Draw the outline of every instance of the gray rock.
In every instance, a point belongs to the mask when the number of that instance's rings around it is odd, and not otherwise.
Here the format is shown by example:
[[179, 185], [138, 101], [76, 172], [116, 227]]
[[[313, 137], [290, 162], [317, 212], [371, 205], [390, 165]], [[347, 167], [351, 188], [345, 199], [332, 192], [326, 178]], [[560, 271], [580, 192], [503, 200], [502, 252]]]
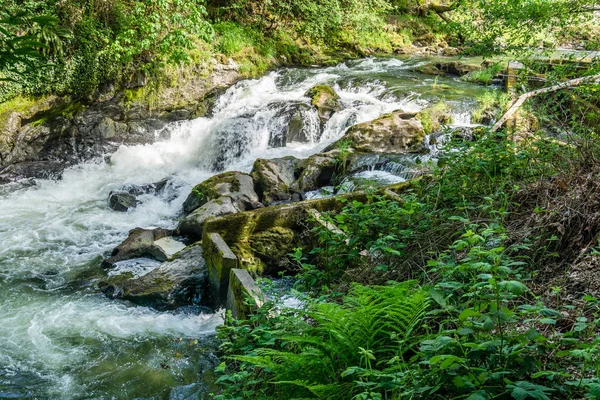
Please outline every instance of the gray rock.
[[222, 197], [203, 204], [202, 206], [183, 219], [178, 226], [178, 233], [182, 235], [190, 236], [198, 238], [202, 236], [204, 223], [210, 218], [223, 216], [239, 212], [244, 210], [239, 209], [230, 197]]
[[161, 309], [168, 309], [180, 306], [194, 304], [204, 305], [209, 303], [209, 283], [207, 270], [202, 251], [202, 247], [197, 243], [182, 250], [175, 259], [162, 263], [159, 267], [140, 277], [130, 279], [130, 275], [112, 277], [100, 283], [100, 287], [109, 297], [129, 300], [137, 304], [148, 305]]
[[351, 147], [359, 152], [372, 153], [401, 154], [421, 151], [423, 148], [423, 141], [426, 135], [425, 131], [421, 122], [416, 118], [405, 119], [413, 114], [406, 114], [401, 111], [397, 111], [385, 115], [375, 120], [356, 125], [350, 128], [342, 140], [349, 142]]
[[287, 157], [274, 159], [257, 159], [254, 164], [251, 174], [255, 184], [255, 189], [259, 196], [262, 203], [266, 206], [286, 202], [292, 200], [292, 195], [290, 187], [300, 173], [305, 161], [304, 161], [291, 156]]
[[315, 190], [319, 188], [330, 184], [334, 175], [341, 164], [338, 157], [339, 155], [339, 150], [335, 150], [325, 153], [315, 154], [304, 161], [302, 170], [298, 177], [293, 183], [289, 189], [294, 193], [303, 193], [309, 191]]
[[240, 172], [235, 171], [222, 173], [211, 178], [195, 186], [183, 205], [183, 210], [186, 215], [192, 212], [210, 201], [225, 198], [229, 198], [237, 210], [242, 211], [263, 207], [254, 189], [254, 183], [250, 175]]
[[[148, 257], [156, 259], [161, 250], [155, 248], [155, 241], [172, 235], [174, 231], [165, 229], [151, 229], [135, 228], [129, 232], [129, 237], [113, 250], [110, 257], [102, 262], [102, 267], [107, 268], [112, 268], [116, 262], [137, 258]], [[164, 253], [160, 258], [165, 260], [169, 257]]]
[[140, 204], [141, 202], [137, 200], [136, 196], [126, 192], [115, 191], [111, 191], [109, 194], [108, 203], [110, 208], [116, 211], [122, 212], [126, 212]]

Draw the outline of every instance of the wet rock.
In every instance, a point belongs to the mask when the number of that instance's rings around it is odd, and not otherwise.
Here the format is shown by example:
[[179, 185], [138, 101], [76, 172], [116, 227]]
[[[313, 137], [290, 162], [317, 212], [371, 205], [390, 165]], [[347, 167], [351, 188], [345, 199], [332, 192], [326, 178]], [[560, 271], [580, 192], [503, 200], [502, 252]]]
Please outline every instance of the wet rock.
[[[423, 141], [426, 135], [422, 122], [415, 118], [405, 119], [413, 114], [404, 113], [400, 111], [396, 111], [385, 115], [375, 120], [356, 125], [350, 128], [342, 140], [349, 141], [352, 148], [359, 152], [372, 153], [400, 154], [421, 151], [423, 147]], [[338, 141], [338, 145], [342, 142]]]
[[8, 182], [19, 179], [26, 178], [55, 179], [59, 179], [62, 177], [62, 173], [65, 166], [63, 162], [47, 161], [31, 161], [27, 162], [23, 162], [11, 165], [0, 171], [0, 181], [4, 181]]
[[135, 278], [128, 274], [112, 277], [100, 283], [100, 287], [109, 297], [124, 299], [143, 305], [150, 305], [159, 309], [169, 309], [184, 305], [197, 304], [203, 305], [208, 303], [209, 282], [207, 270], [202, 251], [202, 247], [197, 243], [184, 249], [173, 259], [162, 264], [145, 275]]
[[183, 205], [183, 210], [186, 215], [201, 207], [212, 200], [224, 198], [229, 198], [237, 210], [242, 211], [258, 208], [264, 206], [260, 203], [259, 198], [254, 189], [254, 183], [250, 175], [240, 172], [233, 171], [219, 174], [195, 186]]
[[461, 77], [478, 70], [482, 70], [482, 66], [471, 65], [456, 61], [452, 62], [440, 62], [428, 64], [424, 66], [416, 68], [418, 72], [420, 72], [431, 75], [440, 75], [461, 76]]
[[110, 208], [116, 211], [122, 212], [126, 212], [133, 208], [137, 207], [141, 202], [137, 200], [136, 196], [126, 192], [114, 191], [110, 191], [109, 196], [108, 203]]
[[322, 125], [326, 124], [333, 114], [341, 110], [340, 98], [333, 88], [327, 85], [317, 85], [307, 91], [306, 96], [311, 99], [311, 103], [317, 110]]
[[418, 113], [415, 117], [422, 122], [421, 123], [426, 134], [430, 134], [438, 132], [442, 129], [442, 126], [452, 123], [452, 117], [449, 106], [445, 102], [441, 101], [427, 107]]
[[258, 159], [255, 161], [251, 175], [254, 181], [256, 193], [258, 193], [261, 202], [266, 206], [268, 206], [293, 200], [290, 187], [301, 170], [305, 162], [292, 156], [274, 159]]
[[173, 235], [173, 231], [166, 229], [151, 229], [135, 228], [129, 232], [128, 238], [113, 250], [110, 257], [102, 262], [102, 267], [107, 268], [113, 268], [115, 263], [126, 260], [137, 258], [148, 257], [160, 260], [158, 261], [166, 260], [168, 257], [164, 250], [159, 246], [155, 246], [155, 241], [168, 237]]
[[223, 216], [244, 211], [237, 208], [233, 201], [230, 197], [223, 197], [213, 200], [211, 200], [204, 204], [182, 220], [178, 227], [178, 232], [182, 235], [190, 236], [198, 238], [202, 236], [204, 223], [210, 218]]
[[171, 189], [170, 195], [166, 199], [167, 201], [171, 201], [175, 199], [175, 194], [172, 190], [175, 185], [175, 183], [168, 178], [154, 183], [143, 185], [129, 184], [122, 186], [119, 190], [111, 191], [108, 200], [110, 208], [116, 211], [125, 212], [132, 208], [134, 208], [142, 202], [137, 197], [147, 194], [156, 195], [164, 195]]
[[290, 188], [293, 193], [303, 193], [309, 191], [315, 190], [319, 188], [330, 184], [335, 173], [340, 166], [340, 150], [334, 150], [329, 152], [317, 154], [310, 157], [304, 161], [302, 170], [297, 179], [293, 183]]
[[269, 128], [270, 135], [269, 142], [269, 147], [284, 147], [290, 142], [308, 143], [312, 140], [318, 140], [321, 131], [320, 127], [319, 118], [316, 114], [313, 108], [303, 103], [284, 104], [271, 121]]

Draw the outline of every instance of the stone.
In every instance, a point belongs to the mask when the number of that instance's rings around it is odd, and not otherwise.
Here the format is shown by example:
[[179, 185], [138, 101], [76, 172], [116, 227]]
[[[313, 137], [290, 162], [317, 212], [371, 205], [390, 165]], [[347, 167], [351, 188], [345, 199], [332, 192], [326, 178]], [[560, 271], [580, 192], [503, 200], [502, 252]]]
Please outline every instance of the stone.
[[407, 153], [418, 152], [423, 149], [423, 141], [426, 135], [424, 128], [420, 120], [415, 118], [404, 119], [408, 115], [400, 111], [396, 111], [385, 115], [375, 120], [356, 125], [350, 128], [342, 140], [350, 141], [350, 146], [358, 152], [371, 153], [402, 154]]
[[121, 212], [126, 212], [133, 208], [137, 207], [141, 202], [137, 200], [136, 196], [126, 192], [116, 191], [111, 191], [109, 194], [108, 203], [109, 207], [113, 210]]
[[174, 239], [173, 237], [165, 237], [154, 241], [152, 246], [151, 251], [153, 258], [159, 261], [166, 261], [171, 258], [179, 252], [185, 249], [186, 245], [183, 243]]
[[238, 267], [238, 259], [229, 247], [218, 233], [211, 233], [203, 236], [202, 244], [208, 271], [210, 283], [211, 296], [216, 307], [226, 303], [227, 291], [229, 284], [229, 279], [231, 270]]
[[176, 258], [163, 263], [152, 271], [140, 277], [130, 279], [126, 276], [120, 283], [115, 279], [106, 281], [99, 285], [110, 298], [118, 298], [128, 300], [141, 305], [149, 305], [159, 309], [171, 309], [179, 306], [195, 304], [202, 305], [209, 304], [208, 275], [203, 255], [202, 248], [199, 244], [194, 244], [181, 251]]
[[471, 65], [456, 61], [452, 61], [450, 62], [441, 62], [431, 63], [421, 67], [417, 67], [417, 71], [427, 74], [434, 75], [464, 76], [475, 71], [483, 69], [483, 66]]
[[254, 164], [252, 169], [251, 176], [254, 180], [255, 190], [259, 197], [261, 202], [266, 206], [287, 202], [292, 200], [292, 194], [290, 191], [290, 186], [294, 182], [299, 171], [301, 171], [304, 162], [292, 156], [274, 159], [257, 159]]
[[264, 295], [259, 287], [255, 283], [248, 271], [241, 269], [232, 269], [230, 273], [228, 292], [226, 305], [226, 309], [231, 311], [233, 317], [237, 319], [246, 319], [254, 309], [263, 305], [265, 301]]
[[291, 191], [295, 193], [302, 193], [318, 189], [324, 186], [328, 186], [331, 182], [337, 169], [340, 164], [338, 158], [339, 150], [335, 150], [325, 153], [316, 154], [310, 157], [303, 163], [303, 167], [300, 174], [290, 187]]
[[[161, 239], [172, 235], [173, 231], [165, 229], [151, 229], [135, 228], [129, 232], [128, 238], [126, 239], [112, 251], [111, 256], [103, 261], [102, 267], [107, 268], [111, 268], [118, 262], [131, 259], [147, 257], [154, 258], [158, 250], [154, 248], [154, 243]], [[163, 258], [167, 256], [165, 254]]]
[[209, 219], [215, 217], [219, 217], [243, 211], [237, 208], [230, 197], [223, 197], [215, 200], [211, 200], [203, 205], [187, 216], [179, 223], [178, 228], [179, 234], [198, 238], [202, 236], [204, 223]]
[[333, 88], [327, 85], [317, 85], [307, 91], [306, 96], [311, 99], [311, 103], [317, 110], [322, 125], [325, 125], [334, 113], [343, 110], [340, 102], [340, 98]]
[[229, 198], [238, 211], [243, 211], [262, 207], [259, 198], [254, 189], [254, 182], [251, 176], [241, 172], [234, 171], [218, 174], [195, 186], [192, 191], [183, 204], [183, 212], [187, 215], [211, 201], [223, 198]]
[[283, 271], [288, 267], [290, 263], [288, 255], [293, 252], [294, 248], [298, 247], [294, 231], [288, 228], [276, 226], [260, 232], [256, 233], [250, 236], [248, 240], [248, 244], [249, 250], [253, 252], [264, 264], [263, 273], [267, 275], [276, 276], [279, 272]]
[[312, 140], [318, 140], [321, 132], [320, 121], [317, 113], [312, 106], [302, 103], [286, 103], [280, 104], [276, 103], [269, 106], [276, 106], [280, 109], [270, 121], [269, 128], [269, 147], [284, 147], [291, 142], [308, 143]]

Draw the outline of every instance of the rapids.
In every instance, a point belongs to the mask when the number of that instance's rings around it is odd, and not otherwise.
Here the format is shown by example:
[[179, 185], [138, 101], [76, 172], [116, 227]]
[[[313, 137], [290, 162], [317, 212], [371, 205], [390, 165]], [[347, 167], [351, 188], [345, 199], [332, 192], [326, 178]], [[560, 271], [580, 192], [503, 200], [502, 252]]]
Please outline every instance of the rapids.
[[[327, 68], [290, 68], [272, 72], [259, 79], [241, 81], [220, 97], [211, 117], [169, 125], [159, 136], [167, 138], [150, 145], [124, 146], [105, 158], [73, 167], [65, 171], [61, 180], [28, 180], [0, 186], [0, 398], [71, 399], [187, 399], [203, 393], [207, 387], [197, 382], [200, 373], [215, 364], [214, 328], [222, 321], [220, 313], [212, 314], [193, 307], [164, 312], [107, 299], [95, 286], [103, 273], [100, 264], [103, 256], [126, 237], [128, 230], [137, 227], [174, 227], [182, 205], [192, 186], [222, 170], [239, 170], [249, 172], [255, 159], [287, 156], [306, 157], [319, 151], [338, 138], [353, 124], [370, 120], [393, 110], [418, 111], [431, 102], [443, 98], [451, 105], [457, 125], [468, 125], [475, 97], [487, 89], [452, 78], [435, 78], [410, 71], [419, 60], [380, 59], [371, 58]], [[318, 82], [332, 85], [340, 95], [345, 109], [329, 120], [321, 136], [316, 112], [303, 111], [304, 129], [309, 143], [289, 143], [283, 148], [268, 145], [287, 124], [285, 109], [295, 104], [310, 104], [304, 93]], [[109, 192], [126, 184], [145, 184], [158, 181], [168, 176], [172, 183], [168, 192], [159, 196], [145, 195], [142, 205], [127, 214], [108, 209], [107, 198]], [[366, 177], [380, 176], [394, 182], [394, 170], [362, 173]]]

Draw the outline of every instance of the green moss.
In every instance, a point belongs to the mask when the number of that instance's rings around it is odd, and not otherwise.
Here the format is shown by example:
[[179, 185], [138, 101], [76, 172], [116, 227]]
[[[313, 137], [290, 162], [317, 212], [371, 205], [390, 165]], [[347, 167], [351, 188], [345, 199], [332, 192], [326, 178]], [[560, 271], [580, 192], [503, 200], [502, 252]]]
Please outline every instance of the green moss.
[[449, 108], [446, 102], [442, 101], [434, 104], [425, 108], [425, 109], [418, 113], [416, 117], [421, 121], [424, 130], [426, 134], [430, 134], [436, 132], [440, 130], [442, 124], [448, 124], [452, 122], [452, 118], [449, 112]]
[[339, 95], [335, 91], [333, 88], [327, 85], [317, 85], [308, 90], [307, 95], [311, 100], [311, 104], [316, 107], [321, 107], [324, 105], [335, 107], [339, 99]]
[[276, 226], [267, 230], [251, 236], [249, 241], [250, 243], [250, 249], [253, 251], [263, 259], [270, 260], [277, 262], [288, 257], [286, 256], [292, 251], [295, 235], [291, 229], [278, 226]]
[[466, 81], [486, 85], [490, 85], [496, 76], [500, 74], [504, 68], [502, 64], [498, 62], [490, 65], [484, 69], [474, 71], [460, 78]]
[[489, 91], [477, 98], [478, 106], [472, 111], [472, 123], [486, 123], [498, 118], [507, 110], [511, 100], [510, 95], [499, 91]]
[[222, 196], [216, 191], [216, 185], [224, 183], [231, 184], [231, 192], [240, 191], [240, 184], [237, 178], [238, 172], [232, 171], [230, 172], [226, 172], [212, 177], [195, 186], [192, 190], [192, 192], [203, 204], [210, 200], [215, 199]]

